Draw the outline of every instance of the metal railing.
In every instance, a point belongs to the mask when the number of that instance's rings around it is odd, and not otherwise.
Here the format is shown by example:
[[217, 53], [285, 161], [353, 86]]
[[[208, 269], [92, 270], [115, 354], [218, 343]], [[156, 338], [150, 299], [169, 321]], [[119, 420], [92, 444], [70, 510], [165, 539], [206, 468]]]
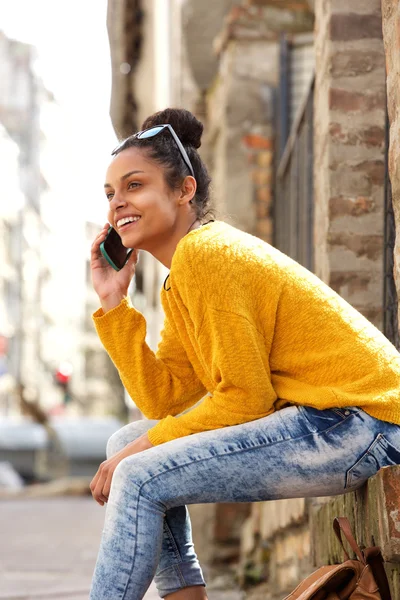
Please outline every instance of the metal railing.
[[314, 218], [313, 199], [313, 110], [314, 76], [310, 82], [306, 96], [297, 114], [277, 167], [275, 200], [274, 205], [274, 222], [275, 230], [274, 245], [283, 252], [307, 268], [312, 271], [314, 264], [313, 239], [313, 222]]
[[400, 339], [398, 321], [398, 303], [397, 292], [394, 277], [394, 252], [396, 232], [392, 200], [392, 195], [391, 184], [388, 171], [389, 133], [389, 124], [388, 117], [386, 117], [386, 137], [385, 160], [385, 194], [384, 217], [384, 271], [383, 294], [383, 331], [387, 338], [400, 350]]

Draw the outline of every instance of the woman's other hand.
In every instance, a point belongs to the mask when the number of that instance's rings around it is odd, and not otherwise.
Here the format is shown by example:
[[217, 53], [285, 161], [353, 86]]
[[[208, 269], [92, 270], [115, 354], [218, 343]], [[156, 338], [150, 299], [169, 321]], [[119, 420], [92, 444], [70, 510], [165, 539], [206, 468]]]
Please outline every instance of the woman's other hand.
[[90, 485], [91, 492], [94, 499], [102, 506], [107, 503], [111, 487], [112, 478], [115, 470], [119, 463], [126, 457], [136, 454], [153, 447], [148, 437], [147, 432], [135, 441], [129, 444], [119, 452], [109, 459], [105, 460], [100, 466]]
[[119, 271], [114, 270], [109, 264], [103, 256], [100, 249], [100, 245], [104, 240], [108, 231], [109, 225], [108, 222], [96, 237], [91, 248], [91, 266], [93, 287], [98, 295], [104, 312], [106, 312], [119, 305], [122, 299], [127, 296], [129, 285], [134, 275], [137, 261], [138, 261], [138, 252], [134, 249], [125, 266]]

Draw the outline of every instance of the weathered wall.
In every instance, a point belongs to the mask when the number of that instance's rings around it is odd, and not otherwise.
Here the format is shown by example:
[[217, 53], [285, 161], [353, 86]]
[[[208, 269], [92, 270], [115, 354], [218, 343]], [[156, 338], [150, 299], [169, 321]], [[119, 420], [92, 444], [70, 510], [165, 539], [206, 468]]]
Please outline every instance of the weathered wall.
[[221, 32], [217, 46], [220, 60], [218, 74], [207, 95], [207, 126], [208, 154], [213, 180], [213, 194], [220, 218], [229, 220], [235, 225], [268, 241], [272, 241], [272, 227], [271, 210], [273, 183], [272, 172], [274, 134], [273, 127], [273, 90], [277, 83], [278, 73], [278, 51], [276, 37], [258, 15], [250, 15], [234, 7], [227, 19], [225, 28]]
[[358, 0], [350, 3], [346, 0], [328, 0], [315, 3], [315, 33], [316, 65], [314, 138], [315, 160], [315, 261], [316, 273], [377, 326], [382, 328], [383, 258], [383, 233], [385, 113], [385, 72], [380, 0]]
[[301, 579], [311, 571], [310, 541], [310, 533], [308, 519], [310, 501], [303, 499], [285, 499], [285, 500], [265, 502], [252, 505], [252, 512], [242, 529], [241, 544], [241, 555], [239, 569], [239, 577], [242, 584], [254, 584], [261, 580], [268, 579], [267, 588], [269, 594], [282, 597], [293, 589]]
[[[396, 226], [396, 230], [400, 231], [400, 4], [399, 0], [382, 0], [383, 31], [386, 56], [387, 82], [387, 101], [390, 126], [389, 169], [389, 173], [392, 189], [392, 195]], [[399, 262], [400, 250], [400, 241], [397, 235], [395, 249], [395, 279], [398, 296], [400, 291], [400, 266]]]
[[[244, 527], [256, 532], [262, 542], [257, 546], [264, 549], [264, 555], [253, 552], [253, 561], [258, 570], [253, 568], [256, 575], [268, 576], [268, 581], [249, 590], [246, 596], [247, 600], [277, 600], [290, 593], [301, 580], [322, 565], [339, 563], [344, 560], [343, 551], [334, 534], [332, 525], [335, 517], [344, 516], [349, 519], [355, 537], [361, 548], [376, 545], [381, 548], [393, 600], [400, 600], [400, 530], [398, 505], [400, 474], [400, 466], [383, 468], [361, 488], [355, 492], [330, 498], [286, 500], [264, 504], [265, 510], [270, 506], [265, 528], [250, 523], [250, 518]], [[242, 552], [246, 551], [248, 572], [251, 541], [254, 537], [243, 535]], [[352, 556], [351, 550], [347, 544], [348, 552]], [[262, 572], [262, 560], [265, 566]]]
[[351, 524], [354, 535], [361, 548], [376, 545], [381, 548], [392, 594], [392, 600], [400, 600], [400, 533], [399, 506], [400, 478], [400, 466], [383, 468], [358, 491], [332, 498], [321, 507], [311, 511], [310, 521], [312, 558], [314, 568], [326, 564], [332, 564], [343, 561], [343, 551], [338, 542], [332, 528], [333, 519], [338, 516], [344, 516], [348, 518]]

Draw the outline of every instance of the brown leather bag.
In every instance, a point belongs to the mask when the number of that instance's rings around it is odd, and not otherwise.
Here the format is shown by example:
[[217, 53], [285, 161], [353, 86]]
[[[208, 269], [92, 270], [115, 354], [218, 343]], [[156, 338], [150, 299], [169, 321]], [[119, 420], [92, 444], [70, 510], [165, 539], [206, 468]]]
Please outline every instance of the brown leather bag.
[[[318, 569], [300, 583], [292, 593], [287, 596], [284, 600], [391, 600], [389, 585], [384, 568], [382, 555], [379, 547], [369, 547], [361, 551], [353, 536], [348, 519], [344, 517], [334, 518], [333, 526], [334, 531], [344, 551], [345, 560], [342, 564], [324, 566]], [[341, 530], [358, 558], [350, 559], [341, 539]]]

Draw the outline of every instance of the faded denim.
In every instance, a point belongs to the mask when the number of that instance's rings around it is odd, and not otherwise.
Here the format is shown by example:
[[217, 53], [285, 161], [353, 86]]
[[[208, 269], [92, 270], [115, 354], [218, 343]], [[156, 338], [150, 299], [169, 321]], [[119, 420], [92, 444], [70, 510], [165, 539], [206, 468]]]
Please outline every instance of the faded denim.
[[[336, 495], [355, 490], [382, 467], [400, 463], [400, 426], [375, 419], [359, 408], [318, 410], [313, 408], [290, 406], [264, 418], [243, 424], [193, 435], [175, 440], [124, 459], [115, 471], [105, 517], [105, 525], [92, 584], [90, 600], [141, 600], [154, 577], [161, 598], [188, 586], [205, 584], [192, 542], [189, 516], [185, 504], [218, 502], [252, 502], [286, 498]], [[110, 457], [154, 425], [156, 421], [138, 421], [125, 426], [110, 438], [107, 451]]]

